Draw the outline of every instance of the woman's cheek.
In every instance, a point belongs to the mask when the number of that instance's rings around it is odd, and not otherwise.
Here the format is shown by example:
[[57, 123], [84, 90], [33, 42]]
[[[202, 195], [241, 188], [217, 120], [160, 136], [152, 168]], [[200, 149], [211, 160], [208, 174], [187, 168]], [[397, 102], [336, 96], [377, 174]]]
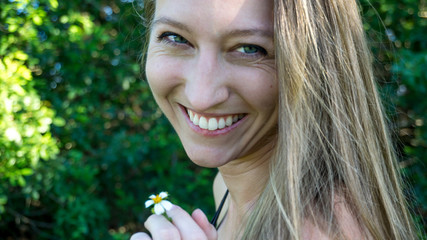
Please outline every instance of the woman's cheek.
[[166, 98], [168, 95], [178, 83], [179, 75], [179, 70], [170, 58], [165, 56], [149, 56], [147, 59], [146, 69], [146, 74], [148, 82], [153, 93], [157, 101], [162, 101], [162, 98]]
[[249, 102], [250, 102], [252, 106], [257, 106], [257, 108], [268, 108], [273, 107], [277, 104], [278, 98], [278, 91], [277, 80], [275, 76], [274, 69], [270, 68], [262, 69], [254, 67], [249, 72], [246, 68], [246, 71], [230, 71], [236, 76], [232, 77], [235, 79], [239, 79], [238, 86], [234, 87], [239, 90], [239, 94]]

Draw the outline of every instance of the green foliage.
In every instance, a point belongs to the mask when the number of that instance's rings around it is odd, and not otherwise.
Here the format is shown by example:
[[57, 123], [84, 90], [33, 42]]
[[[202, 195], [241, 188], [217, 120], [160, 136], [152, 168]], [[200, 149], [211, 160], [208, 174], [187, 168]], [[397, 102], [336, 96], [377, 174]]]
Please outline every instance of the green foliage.
[[[48, 105], [48, 103], [41, 100], [34, 87], [34, 83], [31, 71], [28, 66], [34, 64], [27, 54], [13, 47], [15, 38], [9, 37], [1, 37], [1, 43], [0, 56], [2, 57], [0, 61], [0, 131], [2, 134], [0, 136], [0, 219], [5, 210], [5, 205], [8, 200], [8, 189], [15, 187], [24, 187], [26, 184], [25, 176], [31, 175], [39, 166], [39, 160], [43, 159], [47, 160], [54, 157], [58, 152], [55, 139], [53, 139], [49, 131], [54, 117], [54, 112]], [[5, 22], [14, 23], [14, 18], [6, 18]]]
[[[129, 239], [131, 233], [144, 230], [142, 224], [151, 211], [144, 209], [144, 203], [150, 194], [168, 190], [171, 201], [190, 211], [197, 207], [202, 208], [210, 217], [213, 213], [213, 201], [211, 195], [212, 178], [215, 171], [198, 168], [188, 161], [172, 128], [156, 106], [146, 82], [141, 75], [140, 62], [143, 46], [144, 28], [137, 13], [141, 7], [139, 3], [126, 0], [85, 0], [67, 1], [47, 0], [10, 0], [1, 4], [0, 17], [0, 133], [0, 167], [0, 236], [25, 239]], [[418, 219], [425, 218], [427, 211], [426, 143], [427, 139], [425, 94], [427, 82], [425, 71], [427, 62], [426, 9], [425, 3], [414, 0], [397, 1], [383, 0], [373, 2], [373, 7], [364, 0], [361, 3], [367, 33], [372, 43], [382, 90], [394, 107], [389, 107], [390, 116], [395, 123], [396, 141], [402, 156], [401, 163], [418, 199], [414, 206], [420, 213]]]
[[[42, 0], [38, 1], [10, 1], [1, 5], [1, 54], [5, 67], [12, 68], [14, 58], [22, 67], [21, 74], [29, 79], [21, 78], [18, 86], [25, 86], [24, 82], [31, 79], [31, 90], [17, 96], [15, 107], [23, 108], [29, 96], [40, 102], [40, 107], [34, 110], [29, 107], [17, 111], [21, 114], [32, 114], [36, 120], [27, 121], [25, 127], [40, 127], [40, 136], [50, 140], [50, 145], [40, 139], [33, 133], [30, 138], [36, 142], [30, 146], [33, 154], [40, 147], [40, 158], [54, 157], [49, 161], [34, 161], [38, 168], [24, 165], [9, 163], [14, 169], [25, 169], [20, 173], [28, 176], [19, 178], [27, 182], [19, 186], [5, 185], [0, 191], [0, 202], [5, 209], [0, 224], [0, 235], [13, 238], [56, 239], [128, 239], [132, 232], [144, 230], [142, 224], [151, 212], [143, 207], [150, 194], [164, 190], [170, 193], [173, 201], [190, 211], [199, 206], [212, 216], [213, 202], [211, 195], [211, 182], [214, 172], [206, 169], [197, 168], [187, 160], [179, 141], [168, 122], [157, 108], [146, 83], [141, 77], [139, 60], [142, 52], [144, 29], [136, 12], [139, 8], [138, 4], [125, 1], [69, 1]], [[0, 130], [20, 122], [1, 118]], [[12, 147], [6, 144], [4, 150], [9, 154], [15, 150], [24, 151], [23, 146]], [[2, 158], [0, 171], [10, 173], [9, 169], [2, 166], [6, 163]], [[51, 147], [59, 146], [60, 151], [57, 156]], [[2, 42], [11, 42], [7, 46]], [[2, 78], [2, 84], [8, 83]], [[8, 98], [1, 96], [2, 101]]]

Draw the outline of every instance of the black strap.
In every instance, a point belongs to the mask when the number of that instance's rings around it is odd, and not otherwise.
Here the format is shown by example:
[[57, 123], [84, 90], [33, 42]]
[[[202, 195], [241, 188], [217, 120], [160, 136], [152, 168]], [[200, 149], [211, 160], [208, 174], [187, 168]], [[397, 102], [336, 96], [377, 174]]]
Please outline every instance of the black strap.
[[216, 227], [217, 223], [217, 221], [218, 219], [224, 204], [229, 192], [228, 189], [227, 190], [217, 210], [210, 223]]

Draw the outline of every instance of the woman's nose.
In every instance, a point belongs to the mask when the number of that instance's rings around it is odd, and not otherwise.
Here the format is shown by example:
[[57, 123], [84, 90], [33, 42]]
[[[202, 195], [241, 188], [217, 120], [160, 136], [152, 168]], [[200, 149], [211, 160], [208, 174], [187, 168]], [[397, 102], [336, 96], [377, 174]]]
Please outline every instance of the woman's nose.
[[229, 97], [229, 90], [227, 84], [227, 74], [225, 67], [217, 53], [214, 51], [207, 51], [202, 52], [189, 62], [190, 66], [188, 66], [185, 82], [185, 93], [190, 103], [190, 107], [197, 111], [205, 111], [218, 105], [226, 101]]

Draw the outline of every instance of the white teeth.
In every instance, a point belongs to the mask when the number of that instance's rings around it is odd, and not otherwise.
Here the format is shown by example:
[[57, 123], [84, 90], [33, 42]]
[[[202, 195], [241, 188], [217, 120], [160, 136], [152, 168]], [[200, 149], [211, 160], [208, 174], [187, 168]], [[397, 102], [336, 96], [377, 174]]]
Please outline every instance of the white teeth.
[[210, 131], [218, 129], [218, 123], [216, 119], [214, 118], [210, 118], [208, 122], [208, 130], [212, 130]]
[[208, 123], [206, 118], [204, 117], [200, 117], [199, 123], [199, 127], [203, 129], [208, 129]]
[[193, 124], [198, 126], [203, 129], [207, 129], [211, 131], [217, 130], [218, 129], [222, 129], [230, 126], [244, 117], [244, 114], [234, 115], [230, 115], [226, 117], [222, 117], [218, 119], [216, 118], [212, 118], [201, 116], [200, 116], [196, 113], [195, 113], [188, 109], [187, 111], [189, 118], [193, 123]]
[[193, 121], [193, 122], [195, 125], [199, 125], [199, 119], [198, 114], [194, 114]]
[[232, 116], [228, 116], [225, 122], [226, 124], [226, 126], [231, 126], [233, 122], [233, 117]]
[[219, 122], [218, 123], [218, 128], [221, 129], [225, 127], [226, 125], [224, 118], [220, 118]]
[[190, 120], [193, 121], [194, 116], [192, 111], [188, 110], [187, 110]]

